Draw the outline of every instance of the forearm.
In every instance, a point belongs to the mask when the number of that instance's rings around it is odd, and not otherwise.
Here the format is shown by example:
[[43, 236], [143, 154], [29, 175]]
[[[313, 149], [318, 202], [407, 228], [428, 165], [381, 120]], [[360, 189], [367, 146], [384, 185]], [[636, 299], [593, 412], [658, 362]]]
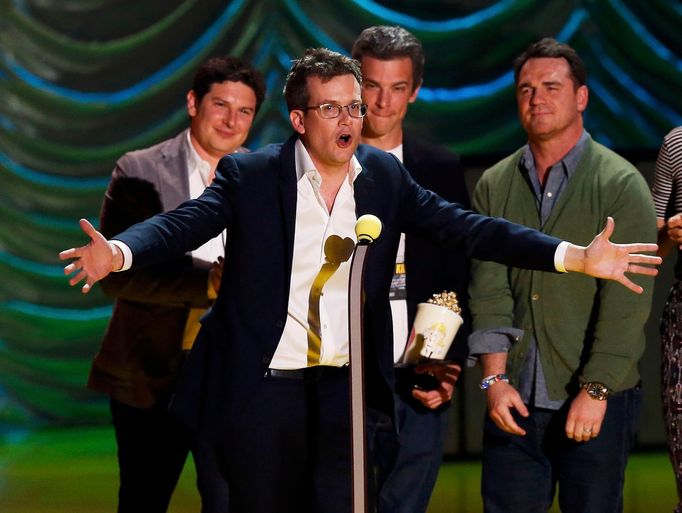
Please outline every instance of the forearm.
[[499, 353], [489, 353], [480, 355], [480, 359], [483, 375], [486, 376], [501, 374], [506, 374], [507, 352], [501, 352]]
[[668, 256], [673, 249], [677, 246], [667, 235], [667, 230], [665, 229], [659, 232], [658, 244], [659, 248], [657, 252], [657, 256], [664, 258]]
[[658, 236], [657, 240], [659, 247], [657, 255], [663, 258], [667, 256], [677, 245], [669, 236], [668, 227], [665, 219], [657, 218], [657, 224]]

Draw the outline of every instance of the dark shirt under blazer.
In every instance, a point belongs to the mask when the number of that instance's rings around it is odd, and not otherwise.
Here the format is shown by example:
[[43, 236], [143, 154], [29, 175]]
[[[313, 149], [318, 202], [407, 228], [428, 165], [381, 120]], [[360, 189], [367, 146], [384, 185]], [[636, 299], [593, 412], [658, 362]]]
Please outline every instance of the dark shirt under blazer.
[[[467, 310], [467, 300], [470, 263], [466, 253], [461, 247], [454, 248], [446, 248], [419, 234], [412, 234], [406, 237], [405, 258], [406, 269], [408, 322], [411, 328], [418, 303], [427, 301], [433, 294], [447, 290], [456, 292], [465, 321], [448, 353], [448, 358], [464, 363], [468, 352], [467, 337], [470, 325]], [[424, 188], [434, 191], [446, 201], [456, 203], [466, 209], [470, 208], [470, 202], [463, 173], [458, 155], [416, 137], [409, 133], [404, 135], [403, 146], [403, 162], [414, 181]]]

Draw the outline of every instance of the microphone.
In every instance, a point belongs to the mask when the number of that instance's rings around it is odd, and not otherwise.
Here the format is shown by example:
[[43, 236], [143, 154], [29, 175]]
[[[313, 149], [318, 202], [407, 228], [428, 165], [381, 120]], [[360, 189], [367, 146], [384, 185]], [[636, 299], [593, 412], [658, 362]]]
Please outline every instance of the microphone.
[[365, 214], [358, 218], [355, 225], [355, 232], [358, 240], [358, 244], [369, 244], [375, 241], [379, 237], [382, 230], [382, 224], [378, 217], [371, 214]]

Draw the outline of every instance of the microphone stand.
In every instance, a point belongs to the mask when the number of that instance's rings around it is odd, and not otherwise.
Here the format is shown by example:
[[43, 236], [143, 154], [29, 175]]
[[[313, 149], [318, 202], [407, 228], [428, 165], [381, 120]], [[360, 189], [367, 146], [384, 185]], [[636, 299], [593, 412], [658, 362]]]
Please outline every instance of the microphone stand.
[[368, 513], [367, 486], [367, 454], [364, 363], [363, 324], [363, 288], [365, 264], [369, 248], [370, 240], [360, 240], [357, 245], [351, 263], [349, 282], [349, 355], [351, 434], [352, 490], [352, 513]]

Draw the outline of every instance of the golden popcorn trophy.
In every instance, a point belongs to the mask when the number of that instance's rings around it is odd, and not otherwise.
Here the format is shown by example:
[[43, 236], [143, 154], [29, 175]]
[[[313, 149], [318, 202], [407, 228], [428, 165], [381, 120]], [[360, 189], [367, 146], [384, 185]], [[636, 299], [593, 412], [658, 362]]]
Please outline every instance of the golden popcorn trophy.
[[444, 360], [457, 333], [463, 322], [461, 315], [461, 310], [455, 293], [445, 291], [434, 295], [425, 303], [418, 303], [414, 322], [401, 363], [407, 365], [413, 365]]

